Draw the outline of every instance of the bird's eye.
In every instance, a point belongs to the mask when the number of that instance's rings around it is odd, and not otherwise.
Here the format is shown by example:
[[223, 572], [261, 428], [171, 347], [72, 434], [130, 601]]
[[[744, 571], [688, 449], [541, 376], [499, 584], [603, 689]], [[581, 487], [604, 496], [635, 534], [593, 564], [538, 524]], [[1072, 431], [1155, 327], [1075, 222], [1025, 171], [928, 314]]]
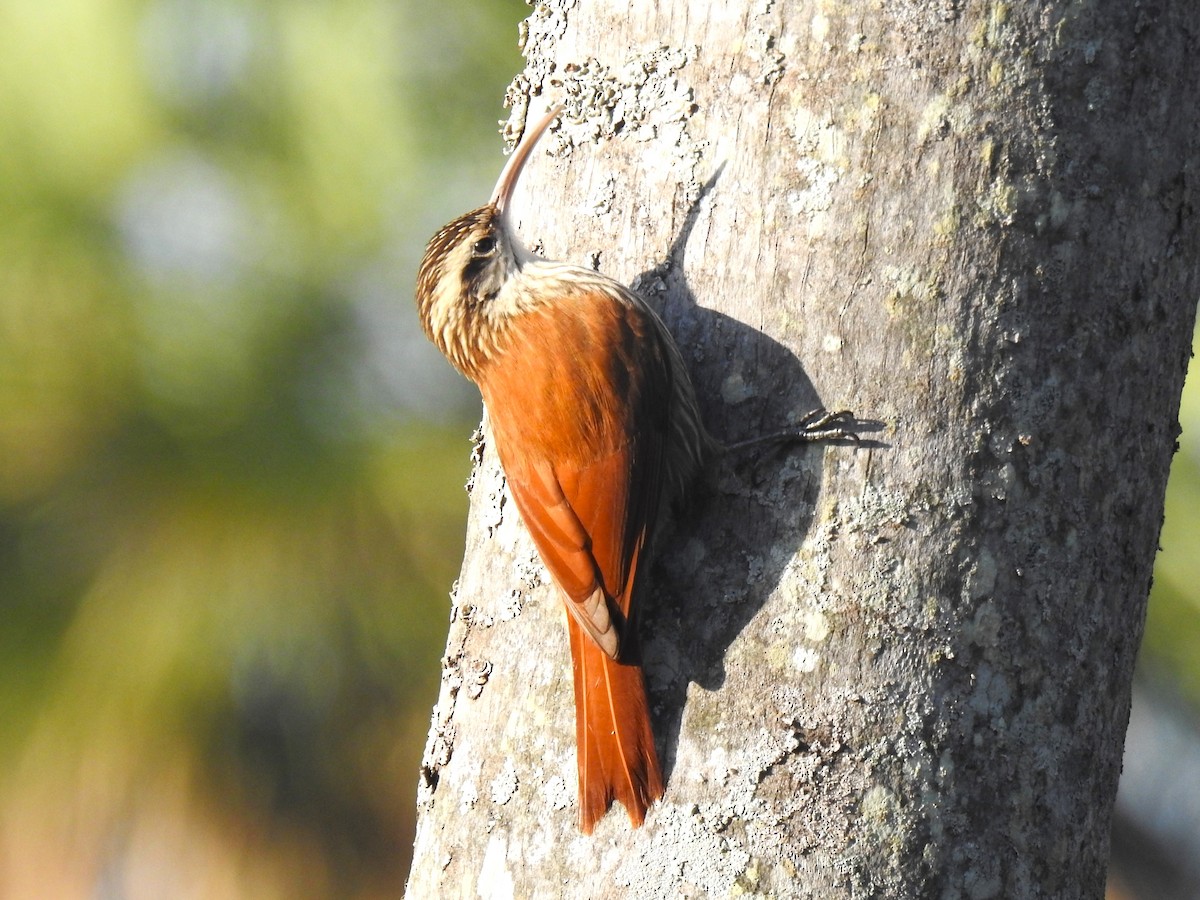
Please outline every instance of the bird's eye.
[[472, 250], [473, 257], [483, 257], [490, 256], [495, 250], [496, 242], [493, 237], [489, 236], [481, 239], [474, 244]]

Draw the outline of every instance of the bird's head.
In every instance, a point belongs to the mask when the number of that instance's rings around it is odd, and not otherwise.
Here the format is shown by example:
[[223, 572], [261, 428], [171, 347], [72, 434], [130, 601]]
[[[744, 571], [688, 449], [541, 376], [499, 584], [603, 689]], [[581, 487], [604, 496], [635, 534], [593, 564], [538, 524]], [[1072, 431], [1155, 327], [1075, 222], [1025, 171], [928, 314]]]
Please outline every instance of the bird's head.
[[455, 366], [470, 376], [479, 345], [478, 330], [506, 314], [506, 310], [492, 308], [508, 282], [526, 263], [536, 258], [519, 240], [509, 214], [511, 200], [520, 175], [538, 141], [561, 111], [561, 106], [555, 106], [524, 136], [504, 167], [488, 204], [458, 217], [436, 233], [429, 242], [418, 271], [416, 294], [419, 315], [425, 332]]

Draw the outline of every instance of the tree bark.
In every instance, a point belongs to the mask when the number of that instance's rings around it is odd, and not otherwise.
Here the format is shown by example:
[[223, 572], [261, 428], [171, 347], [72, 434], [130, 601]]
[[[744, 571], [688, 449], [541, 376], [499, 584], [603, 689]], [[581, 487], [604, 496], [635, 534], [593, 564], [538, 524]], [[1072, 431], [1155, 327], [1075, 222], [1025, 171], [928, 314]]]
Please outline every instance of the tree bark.
[[733, 0], [717, 4], [550, 1], [537, 4], [523, 30], [528, 68], [513, 84], [511, 130], [563, 97], [568, 111], [526, 172], [521, 233], [548, 256], [592, 265], [637, 287], [662, 310], [690, 365], [710, 431], [729, 441], [772, 430], [815, 407], [848, 408], [881, 424], [862, 447], [826, 446], [750, 455], [719, 466], [659, 551], [641, 630], [667, 794], [638, 831], [614, 808], [589, 839], [578, 834], [570, 665], [559, 601], [508, 498], [486, 437], [474, 477], [465, 563], [454, 597], [443, 683], [423, 769], [411, 897], [707, 896], [844, 897], [1100, 897], [1104, 888], [1110, 818], [1198, 291], [1195, 261], [1199, 6], [1186, 2]]

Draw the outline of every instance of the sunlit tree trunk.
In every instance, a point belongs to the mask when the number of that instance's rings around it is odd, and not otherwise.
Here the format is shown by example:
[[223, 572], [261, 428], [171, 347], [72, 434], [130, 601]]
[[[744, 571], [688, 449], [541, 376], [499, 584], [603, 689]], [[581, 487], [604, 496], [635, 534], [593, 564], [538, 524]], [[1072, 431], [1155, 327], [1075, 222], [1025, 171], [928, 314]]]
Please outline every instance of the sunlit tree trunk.
[[487, 440], [474, 478], [469, 534], [425, 764], [411, 896], [730, 896], [742, 892], [781, 897], [1096, 897], [1102, 893], [1129, 700], [1197, 298], [1195, 198], [1200, 7], [1190, 3], [756, 0], [709, 3], [540, 2], [524, 30], [528, 67], [512, 88], [513, 125], [565, 97], [567, 116], [527, 172], [520, 230], [549, 256], [593, 265], [640, 288], [663, 312], [691, 367], [710, 430], [729, 440], [767, 431], [821, 404], [880, 422], [868, 443], [753, 455], [718, 467], [660, 552], [642, 632], [667, 794], [639, 831], [615, 808], [588, 839], [577, 833], [570, 667], [559, 603], [509, 500]]

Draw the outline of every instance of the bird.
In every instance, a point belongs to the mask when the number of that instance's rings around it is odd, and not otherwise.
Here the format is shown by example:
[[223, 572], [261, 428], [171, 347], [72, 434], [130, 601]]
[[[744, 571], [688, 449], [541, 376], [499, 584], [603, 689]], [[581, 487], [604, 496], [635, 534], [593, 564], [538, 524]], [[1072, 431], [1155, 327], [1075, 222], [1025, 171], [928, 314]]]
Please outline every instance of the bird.
[[654, 739], [636, 626], [639, 592], [662, 521], [716, 456], [766, 441], [856, 439], [848, 412], [815, 411], [789, 431], [725, 447], [705, 430], [687, 367], [666, 325], [645, 299], [615, 279], [588, 268], [542, 258], [520, 242], [511, 214], [512, 197], [531, 152], [563, 109], [556, 104], [526, 132], [504, 166], [488, 203], [453, 220], [431, 237], [418, 270], [415, 299], [423, 331], [451, 364], [480, 388], [494, 445], [511, 497], [564, 603], [573, 669], [580, 830], [588, 835], [616, 800], [624, 806], [632, 826], [641, 826], [651, 805], [665, 793]]

